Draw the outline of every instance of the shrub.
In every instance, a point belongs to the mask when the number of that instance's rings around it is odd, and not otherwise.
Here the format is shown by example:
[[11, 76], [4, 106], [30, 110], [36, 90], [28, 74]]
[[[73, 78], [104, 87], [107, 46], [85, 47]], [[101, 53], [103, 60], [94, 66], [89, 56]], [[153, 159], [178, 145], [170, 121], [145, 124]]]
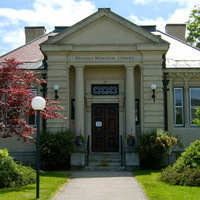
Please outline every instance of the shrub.
[[169, 153], [169, 149], [175, 144], [178, 144], [178, 139], [169, 135], [169, 134], [161, 129], [157, 129], [159, 130], [154, 130], [150, 132], [148, 132], [139, 136], [139, 150], [140, 154], [141, 166], [143, 168], [160, 168], [162, 159], [164, 153]]
[[20, 163], [15, 162], [12, 157], [10, 157], [7, 149], [3, 149], [5, 150], [0, 150], [0, 188], [9, 187], [23, 186], [29, 184], [34, 183], [35, 181], [35, 172], [32, 168], [24, 166]]
[[200, 168], [188, 168], [183, 170], [179, 170], [171, 166], [169, 166], [161, 172], [161, 176], [160, 179], [165, 182], [169, 183], [172, 185], [192, 186], [200, 186]]
[[185, 150], [177, 160], [174, 165], [174, 168], [182, 170], [184, 169], [191, 168], [200, 168], [200, 140], [196, 140], [195, 142], [191, 143], [191, 145], [187, 148]]
[[54, 133], [47, 131], [41, 135], [41, 143], [40, 148], [41, 156], [41, 160], [43, 164], [44, 169], [53, 170], [58, 170], [69, 169], [70, 165], [70, 156], [74, 147], [74, 136], [70, 130], [62, 130]]
[[160, 179], [165, 182], [175, 185], [181, 185], [196, 186], [200, 186], [200, 140], [198, 140], [194, 142], [187, 148], [185, 150], [173, 165], [168, 167], [162, 171]]

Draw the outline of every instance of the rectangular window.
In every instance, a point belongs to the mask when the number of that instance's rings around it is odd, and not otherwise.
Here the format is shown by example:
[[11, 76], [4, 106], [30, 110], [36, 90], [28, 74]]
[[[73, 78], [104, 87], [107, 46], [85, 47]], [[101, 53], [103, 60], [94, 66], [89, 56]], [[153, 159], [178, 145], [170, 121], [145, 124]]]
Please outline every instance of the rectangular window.
[[119, 86], [117, 85], [109, 85], [111, 84], [103, 85], [105, 84], [102, 84], [98, 85], [92, 85], [91, 91], [92, 89], [92, 95], [118, 95], [119, 93]]
[[196, 117], [195, 111], [196, 112], [195, 108], [200, 106], [200, 88], [190, 88], [190, 124], [194, 126], [196, 125], [193, 122], [193, 121]]
[[71, 99], [71, 119], [75, 119], [75, 99]]
[[[27, 123], [32, 126], [36, 126], [36, 115], [32, 115], [32, 116], [26, 118]], [[33, 96], [36, 96], [37, 94], [37, 89], [31, 89], [31, 92]]]
[[183, 94], [183, 88], [174, 88], [174, 118], [175, 126], [184, 126], [184, 109]]
[[139, 99], [135, 99], [135, 121], [138, 126], [139, 124]]

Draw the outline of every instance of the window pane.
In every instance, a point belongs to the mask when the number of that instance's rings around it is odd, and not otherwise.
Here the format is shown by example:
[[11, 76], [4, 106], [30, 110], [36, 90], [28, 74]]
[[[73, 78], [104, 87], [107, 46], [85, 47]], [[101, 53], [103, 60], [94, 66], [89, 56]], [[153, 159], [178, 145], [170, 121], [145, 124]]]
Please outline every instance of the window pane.
[[184, 124], [184, 111], [183, 113], [184, 108], [183, 105], [184, 107], [183, 102], [183, 88], [174, 88], [174, 117], [175, 125], [179, 126], [183, 126]]
[[[36, 124], [36, 117], [37, 116], [33, 115], [29, 117], [26, 118], [28, 119], [26, 119], [28, 124], [32, 126], [35, 126]], [[31, 88], [31, 92], [33, 96], [36, 96], [37, 94], [37, 89], [33, 88], [32, 90]]]
[[191, 88], [191, 106], [200, 106], [200, 88]]
[[178, 125], [179, 123], [179, 125], [183, 124], [183, 119], [182, 112], [182, 108], [176, 108], [176, 124]]
[[36, 124], [35, 115], [31, 115], [33, 116], [29, 117], [28, 121], [29, 123], [29, 125], [35, 125]]
[[180, 89], [175, 89], [175, 106], [182, 106], [183, 105], [182, 98], [182, 88], [178, 88]]
[[139, 123], [139, 101], [137, 98], [135, 101], [135, 121], [138, 126]]
[[75, 99], [72, 99], [71, 102], [71, 119], [75, 119]]

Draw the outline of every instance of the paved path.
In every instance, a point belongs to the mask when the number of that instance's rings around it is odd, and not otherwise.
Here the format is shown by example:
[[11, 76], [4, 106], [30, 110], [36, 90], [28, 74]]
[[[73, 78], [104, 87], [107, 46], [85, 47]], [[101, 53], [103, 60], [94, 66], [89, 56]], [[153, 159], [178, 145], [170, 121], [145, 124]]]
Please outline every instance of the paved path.
[[76, 172], [70, 172], [74, 178], [70, 181], [62, 191], [54, 200], [147, 200], [146, 196], [138, 183], [134, 177], [132, 172], [122, 171], [118, 172], [96, 171], [97, 172], [91, 171], [80, 171]]

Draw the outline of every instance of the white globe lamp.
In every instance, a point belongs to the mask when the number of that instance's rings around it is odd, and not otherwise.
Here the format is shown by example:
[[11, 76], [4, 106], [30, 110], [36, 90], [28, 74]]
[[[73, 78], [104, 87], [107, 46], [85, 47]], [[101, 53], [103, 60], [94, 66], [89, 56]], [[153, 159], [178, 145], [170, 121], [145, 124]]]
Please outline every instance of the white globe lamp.
[[31, 104], [33, 109], [36, 110], [41, 110], [39, 111], [44, 110], [45, 106], [46, 106], [46, 102], [44, 98], [39, 96], [37, 96], [33, 98]]

